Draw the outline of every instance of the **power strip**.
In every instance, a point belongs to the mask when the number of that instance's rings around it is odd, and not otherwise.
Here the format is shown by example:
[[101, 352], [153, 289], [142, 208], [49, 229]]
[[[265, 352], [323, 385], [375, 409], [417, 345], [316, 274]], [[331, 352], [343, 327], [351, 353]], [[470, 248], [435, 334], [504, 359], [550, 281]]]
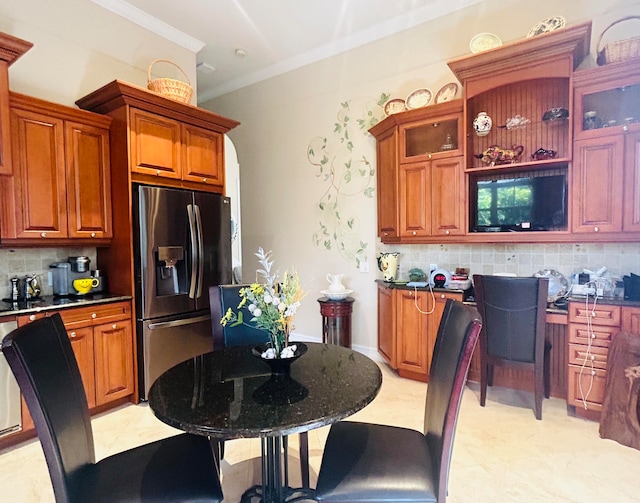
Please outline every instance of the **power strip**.
[[603, 288], [598, 288], [591, 286], [587, 284], [582, 285], [578, 284], [574, 284], [571, 288], [571, 294], [579, 296], [590, 296], [603, 297]]

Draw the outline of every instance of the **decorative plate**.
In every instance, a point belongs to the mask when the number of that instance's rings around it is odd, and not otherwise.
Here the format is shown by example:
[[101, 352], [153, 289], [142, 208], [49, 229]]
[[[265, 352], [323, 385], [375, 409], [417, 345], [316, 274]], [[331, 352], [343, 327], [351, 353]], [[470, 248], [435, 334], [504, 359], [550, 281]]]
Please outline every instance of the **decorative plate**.
[[432, 92], [428, 89], [424, 88], [422, 89], [418, 89], [409, 94], [405, 100], [407, 109], [415, 109], [424, 107], [428, 105], [431, 101], [432, 97]]
[[405, 100], [397, 98], [391, 100], [386, 103], [384, 107], [384, 111], [387, 116], [397, 113], [402, 112], [407, 110]]
[[472, 53], [477, 53], [498, 47], [502, 45], [502, 42], [500, 38], [494, 34], [490, 33], [478, 33], [470, 40], [469, 47]]
[[533, 276], [539, 278], [545, 277], [549, 279], [548, 292], [548, 302], [553, 302], [558, 298], [563, 296], [568, 290], [569, 286], [565, 277], [558, 271], [551, 269], [544, 269], [535, 273]]
[[530, 38], [534, 36], [553, 31], [562, 28], [566, 25], [566, 21], [564, 17], [558, 16], [554, 16], [541, 21], [535, 24], [530, 30], [526, 36], [526, 38]]
[[435, 103], [437, 104], [446, 102], [454, 99], [458, 90], [458, 85], [454, 81], [443, 86], [437, 93], [435, 97]]

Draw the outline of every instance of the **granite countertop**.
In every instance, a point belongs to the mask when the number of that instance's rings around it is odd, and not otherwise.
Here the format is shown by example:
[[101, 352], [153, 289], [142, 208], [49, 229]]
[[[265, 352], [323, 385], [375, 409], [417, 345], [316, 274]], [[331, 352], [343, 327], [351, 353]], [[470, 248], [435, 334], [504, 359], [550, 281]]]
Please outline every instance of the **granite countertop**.
[[100, 293], [98, 294], [90, 294], [83, 296], [58, 297], [56, 296], [43, 296], [37, 299], [26, 301], [23, 300], [13, 303], [5, 298], [0, 301], [0, 316], [7, 315], [19, 315], [35, 313], [45, 311], [79, 307], [95, 304], [99, 304], [122, 301], [131, 300], [132, 296], [110, 294], [106, 293]]

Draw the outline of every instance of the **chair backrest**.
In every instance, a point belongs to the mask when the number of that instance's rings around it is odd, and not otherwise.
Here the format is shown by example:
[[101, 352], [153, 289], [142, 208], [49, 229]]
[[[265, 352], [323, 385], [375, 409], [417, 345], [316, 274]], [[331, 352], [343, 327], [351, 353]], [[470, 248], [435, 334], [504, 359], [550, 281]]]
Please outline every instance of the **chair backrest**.
[[459, 302], [448, 299], [443, 312], [434, 348], [426, 397], [424, 433], [435, 464], [434, 468], [437, 482], [437, 502], [444, 502], [446, 498], [450, 462], [456, 425], [463, 391], [472, 356], [481, 328], [480, 320], [475, 319], [473, 310]]
[[60, 502], [71, 501], [83, 467], [95, 462], [93, 436], [86, 396], [78, 366], [66, 331], [59, 314], [34, 321], [8, 334], [2, 341], [2, 350], [15, 376], [34, 422], [47, 462], [56, 500]]
[[528, 363], [541, 362], [544, 356], [545, 321], [548, 292], [548, 278], [522, 277], [509, 277], [482, 275], [474, 275], [474, 286], [477, 304], [483, 325], [483, 333], [481, 337], [482, 349], [488, 356], [505, 360]]
[[210, 287], [209, 293], [212, 328], [214, 343], [214, 350], [223, 347], [250, 344], [261, 344], [269, 341], [269, 335], [266, 331], [256, 328], [254, 323], [250, 321], [252, 316], [246, 305], [241, 309], [243, 320], [243, 324], [234, 327], [229, 324], [225, 326], [220, 324], [220, 320], [230, 307], [236, 314], [238, 311], [237, 307], [241, 299], [239, 292], [241, 288], [249, 287], [249, 285], [233, 285], [219, 285]]

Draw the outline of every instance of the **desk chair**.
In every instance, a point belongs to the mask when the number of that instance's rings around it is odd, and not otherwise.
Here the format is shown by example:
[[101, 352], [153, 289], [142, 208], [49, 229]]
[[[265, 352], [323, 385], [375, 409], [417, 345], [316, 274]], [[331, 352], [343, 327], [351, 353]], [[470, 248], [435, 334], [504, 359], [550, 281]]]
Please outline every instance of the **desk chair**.
[[[210, 287], [209, 293], [213, 338], [213, 344], [214, 350], [237, 345], [256, 345], [265, 343], [269, 341], [268, 333], [256, 327], [249, 321], [252, 317], [246, 306], [242, 308], [244, 324], [234, 327], [228, 325], [224, 326], [220, 324], [220, 320], [230, 307], [235, 313], [241, 298], [239, 292], [241, 288], [249, 287], [249, 285], [237, 285], [220, 285]], [[302, 484], [303, 488], [309, 488], [308, 436], [307, 432], [301, 432], [299, 436], [299, 450]], [[287, 438], [285, 435], [283, 442], [285, 453], [285, 474], [288, 474], [287, 447]], [[220, 453], [224, 453], [223, 446]]]
[[435, 344], [426, 398], [424, 432], [399, 427], [347, 421], [338, 422], [331, 427], [325, 446], [316, 489], [316, 500], [323, 502], [382, 502], [445, 503], [447, 493], [448, 477], [456, 425], [463, 390], [472, 355], [482, 324], [473, 318], [472, 310], [461, 303], [448, 299], [444, 309]]
[[495, 365], [519, 368], [534, 371], [535, 418], [541, 420], [543, 391], [546, 398], [550, 396], [550, 345], [545, 343], [545, 322], [548, 292], [548, 278], [487, 276], [483, 275], [473, 275], [477, 306], [483, 322], [483, 329], [480, 338], [481, 388], [480, 405], [485, 407], [487, 385], [493, 385], [493, 371]]
[[93, 434], [85, 392], [76, 360], [66, 330], [58, 313], [16, 329], [2, 340], [2, 350], [16, 378], [33, 419], [46, 459], [57, 503], [127, 502], [188, 502], [193, 501], [219, 503], [223, 498], [213, 453], [207, 438], [188, 434], [182, 434], [125, 451], [95, 462]]

